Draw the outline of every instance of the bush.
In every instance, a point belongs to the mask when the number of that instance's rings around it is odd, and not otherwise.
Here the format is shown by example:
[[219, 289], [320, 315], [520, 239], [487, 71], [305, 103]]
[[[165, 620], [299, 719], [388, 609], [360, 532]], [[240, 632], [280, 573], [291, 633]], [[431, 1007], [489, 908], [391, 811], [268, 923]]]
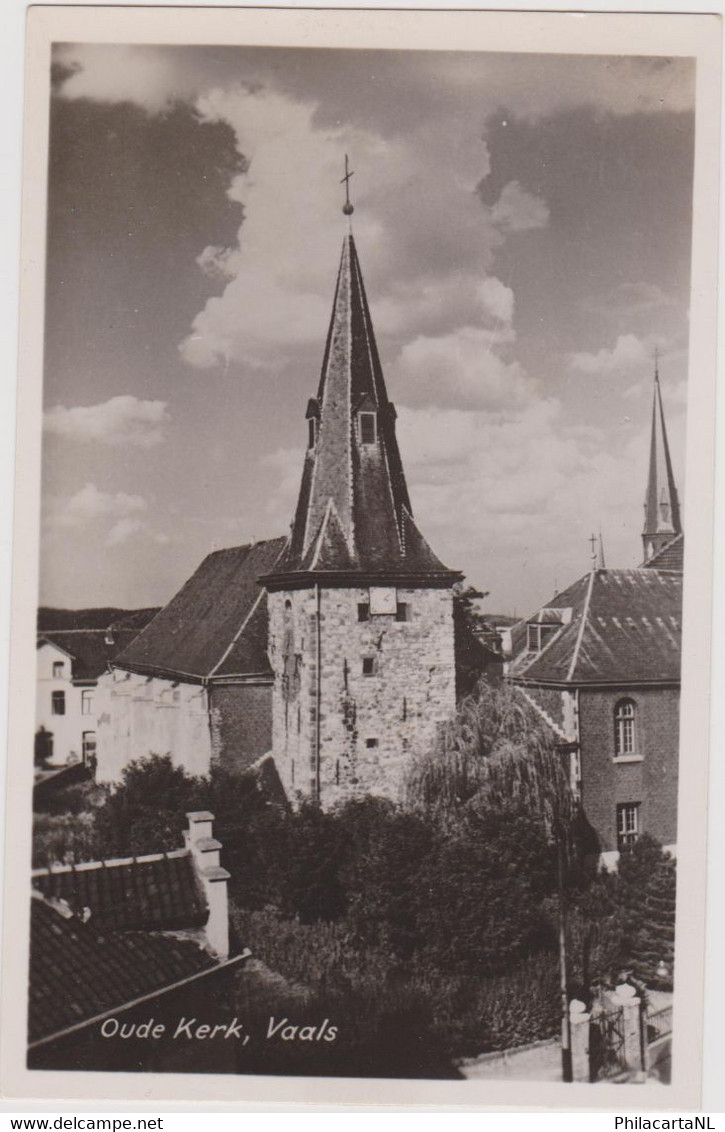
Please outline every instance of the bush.
[[[633, 974], [650, 987], [671, 990], [673, 984], [676, 887], [676, 862], [655, 839], [644, 834], [631, 848], [620, 854], [617, 878], [617, 900], [621, 911], [623, 936], [620, 958], [621, 967], [631, 967]], [[665, 963], [667, 974], [660, 973], [660, 963]]]
[[93, 812], [81, 812], [72, 814], [41, 814], [35, 815], [33, 826], [32, 864], [34, 868], [45, 868], [60, 864], [70, 864], [94, 859], [98, 855]]

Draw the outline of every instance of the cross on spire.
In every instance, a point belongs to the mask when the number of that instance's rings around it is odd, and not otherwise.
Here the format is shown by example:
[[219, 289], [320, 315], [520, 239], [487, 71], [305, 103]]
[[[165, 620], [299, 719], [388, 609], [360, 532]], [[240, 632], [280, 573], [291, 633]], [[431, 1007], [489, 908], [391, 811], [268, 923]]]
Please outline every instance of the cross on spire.
[[592, 570], [596, 570], [597, 554], [597, 548], [596, 550], [597, 538], [593, 532], [588, 539], [591, 545], [591, 552]]
[[342, 210], [344, 215], [351, 216], [354, 210], [354, 208], [350, 201], [349, 192], [349, 183], [351, 178], [354, 174], [354, 171], [349, 171], [348, 155], [345, 153], [345, 174], [340, 183], [345, 185], [345, 203]]

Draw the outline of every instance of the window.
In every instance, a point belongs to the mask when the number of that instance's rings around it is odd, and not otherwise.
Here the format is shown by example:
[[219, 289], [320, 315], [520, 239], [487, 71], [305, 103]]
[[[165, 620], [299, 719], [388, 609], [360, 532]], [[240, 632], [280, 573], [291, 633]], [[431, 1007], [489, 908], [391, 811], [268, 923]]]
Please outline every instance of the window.
[[54, 691], [52, 694], [52, 715], [65, 715], [65, 692], [61, 691]]
[[64, 673], [64, 662], [58, 661], [53, 663], [52, 668], [52, 674], [54, 678], [61, 678]]
[[308, 421], [308, 448], [310, 449], [314, 448], [316, 443], [317, 425], [316, 419], [314, 417], [310, 417]]
[[411, 613], [410, 605], [407, 603], [398, 602], [396, 606], [396, 622], [406, 622], [411, 620], [410, 611]]
[[635, 754], [636, 750], [635, 711], [635, 703], [629, 699], [622, 699], [615, 706], [615, 757], [620, 758]]
[[364, 657], [362, 663], [362, 671], [364, 676], [371, 676], [375, 674], [376, 668], [376, 662], [374, 657]]
[[548, 642], [558, 631], [561, 626], [557, 624], [551, 624], [529, 623], [527, 626], [527, 650], [531, 652], [540, 652]]
[[366, 748], [371, 749], [378, 747], [378, 738], [367, 738], [366, 741]]
[[94, 761], [96, 756], [96, 733], [93, 731], [87, 731], [82, 733], [82, 756], [84, 765], [88, 765]]
[[89, 715], [93, 714], [93, 691], [90, 689], [84, 689], [81, 693], [81, 711], [83, 715]]
[[367, 445], [376, 443], [376, 414], [372, 412], [359, 412], [359, 431], [361, 444]]
[[620, 850], [625, 849], [635, 843], [640, 833], [639, 812], [639, 803], [626, 803], [617, 806], [616, 812], [617, 822], [617, 843]]
[[358, 611], [358, 622], [365, 622], [370, 620], [370, 605], [368, 601], [367, 603], [358, 603], [357, 609]]

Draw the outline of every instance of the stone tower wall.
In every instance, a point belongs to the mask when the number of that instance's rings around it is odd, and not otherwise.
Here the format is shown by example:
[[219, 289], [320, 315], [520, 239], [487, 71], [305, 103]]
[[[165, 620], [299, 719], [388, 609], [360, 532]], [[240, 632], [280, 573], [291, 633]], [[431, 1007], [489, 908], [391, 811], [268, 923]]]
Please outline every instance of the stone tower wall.
[[[441, 726], [455, 711], [455, 672], [452, 592], [448, 589], [397, 589], [397, 602], [407, 606], [408, 620], [398, 621], [392, 612], [359, 621], [358, 606], [371, 601], [368, 589], [315, 589], [269, 593], [270, 655], [274, 672], [273, 719], [273, 747], [277, 768], [289, 797], [314, 797], [317, 789], [317, 732], [319, 724], [319, 797], [324, 807], [367, 793], [402, 800], [406, 775], [413, 756], [430, 748]], [[319, 604], [319, 690], [318, 685], [318, 600]]]

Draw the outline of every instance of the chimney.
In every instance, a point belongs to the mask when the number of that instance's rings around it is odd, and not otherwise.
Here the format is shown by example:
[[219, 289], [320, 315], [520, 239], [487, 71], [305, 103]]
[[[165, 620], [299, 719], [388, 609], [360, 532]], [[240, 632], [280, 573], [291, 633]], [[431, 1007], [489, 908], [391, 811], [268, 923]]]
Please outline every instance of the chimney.
[[209, 911], [205, 932], [209, 951], [222, 961], [229, 957], [229, 920], [227, 891], [228, 871], [220, 866], [220, 855], [221, 843], [212, 837], [212, 824], [215, 816], [207, 810], [186, 813], [189, 826], [184, 835], [185, 843], [191, 854], [196, 873], [202, 885]]

